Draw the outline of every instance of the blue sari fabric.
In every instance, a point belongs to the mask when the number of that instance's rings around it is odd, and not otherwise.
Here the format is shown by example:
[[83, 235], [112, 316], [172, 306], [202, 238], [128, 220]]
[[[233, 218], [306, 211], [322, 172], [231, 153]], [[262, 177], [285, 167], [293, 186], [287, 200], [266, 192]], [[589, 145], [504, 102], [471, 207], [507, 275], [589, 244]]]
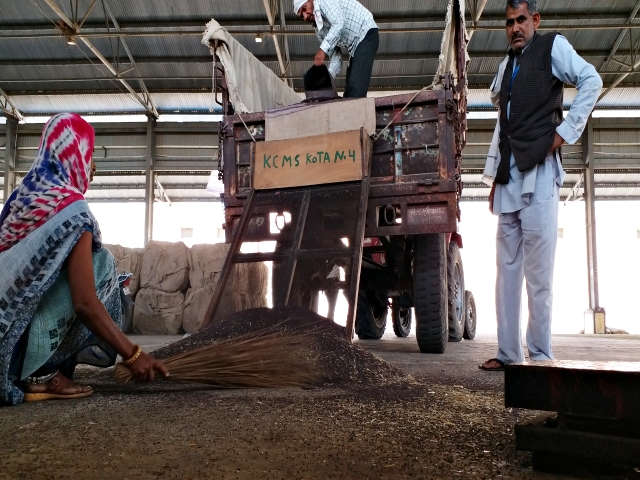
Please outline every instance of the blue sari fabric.
[[102, 248], [99, 227], [88, 206], [87, 201], [77, 201], [65, 208], [8, 250], [0, 253], [0, 352], [0, 402], [14, 405], [23, 402], [24, 395], [20, 387], [21, 380], [37, 371], [60, 369], [66, 376], [71, 377], [78, 361], [105, 367], [115, 362], [115, 353], [91, 334], [75, 315], [71, 302], [67, 273], [63, 268], [64, 262], [82, 234], [87, 231], [93, 232], [93, 264], [97, 295], [116, 324], [121, 327], [121, 308], [115, 261], [109, 252]]

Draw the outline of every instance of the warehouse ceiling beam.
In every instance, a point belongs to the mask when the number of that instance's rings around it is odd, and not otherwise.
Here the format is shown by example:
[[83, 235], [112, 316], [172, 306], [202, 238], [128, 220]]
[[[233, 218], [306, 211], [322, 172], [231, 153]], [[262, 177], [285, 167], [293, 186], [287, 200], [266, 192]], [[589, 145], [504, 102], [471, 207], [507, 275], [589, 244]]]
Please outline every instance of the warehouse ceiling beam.
[[[471, 27], [472, 29], [477, 26], [488, 1], [489, 0], [468, 0], [469, 6], [470, 4], [471, 22], [472, 22]], [[469, 45], [470, 43], [474, 32], [473, 30], [468, 33], [469, 39]]]
[[[157, 110], [146, 86], [143, 80], [138, 80], [139, 87], [142, 91], [142, 97], [146, 103], [143, 105], [149, 112], [157, 118], [158, 114]], [[138, 74], [137, 65], [125, 38], [119, 38], [130, 62], [131, 68], [127, 70], [127, 72], [135, 70]], [[106, 13], [110, 19], [116, 31], [120, 31], [120, 26], [108, 4], [107, 0], [101, 0]], [[125, 72], [121, 72], [122, 76]]]
[[82, 37], [79, 32], [79, 26], [71, 20], [57, 4], [55, 0], [44, 0], [47, 4], [59, 17], [67, 28], [71, 30], [71, 33], [67, 32], [66, 34], [68, 42], [75, 41], [76, 38], [80, 39], [120, 83], [125, 87], [138, 103], [139, 103], [146, 109], [148, 113], [157, 118], [159, 115], [149, 96], [144, 94], [140, 95], [127, 81], [120, 77], [121, 73], [102, 54], [91, 42], [88, 38]]
[[[613, 60], [616, 53], [621, 44], [625, 37], [630, 31], [628, 27], [622, 29], [615, 41], [607, 58], [604, 62], [601, 67], [603, 69]], [[631, 24], [633, 23], [640, 8], [640, 0], [639, 0], [634, 7], [631, 12], [628, 18], [626, 23]]]
[[[629, 71], [621, 73], [615, 79], [599, 96], [598, 101], [602, 99], [607, 95], [630, 75], [635, 72], [640, 65], [640, 59], [636, 59], [636, 53], [638, 49], [637, 41], [635, 47], [634, 46], [633, 38], [631, 33], [631, 29], [627, 26], [627, 31], [629, 32], [632, 63], [632, 65], [628, 65]], [[612, 49], [610, 54], [607, 58], [607, 60], [613, 57], [624, 37], [626, 32], [621, 32]], [[629, 22], [635, 19], [637, 13], [640, 8], [640, 0], [636, 5], [631, 13]], [[605, 64], [602, 65], [603, 69], [607, 63], [605, 60]], [[633, 26], [637, 26], [637, 24], [632, 24]], [[619, 38], [620, 42], [617, 42]]]
[[576, 183], [574, 185], [571, 190], [571, 191], [564, 201], [564, 205], [566, 205], [571, 199], [578, 200], [580, 199], [579, 195], [578, 195], [583, 182], [585, 177], [584, 173], [582, 173], [580, 177]]
[[155, 175], [155, 181], [159, 194], [158, 199], [161, 203], [162, 202], [166, 201], [170, 206], [172, 204], [171, 200], [167, 194], [157, 175]]
[[[285, 35], [283, 38], [284, 49], [284, 53], [286, 64], [286, 72], [289, 76], [290, 73], [289, 71], [291, 64], [290, 53], [288, 39]], [[280, 24], [281, 29], [284, 31], [286, 30], [286, 22], [284, 13], [283, 0], [279, 0]], [[293, 80], [289, 77], [288, 82], [290, 87], [293, 87]]]
[[[102, 28], [85, 28], [82, 32], [76, 31], [72, 34], [76, 38], [88, 40], [96, 38], [137, 37], [152, 37], [201, 36], [203, 25], [197, 27], [171, 26], [162, 27], [156, 26], [122, 27], [120, 31], [109, 31]], [[620, 20], [610, 23], [605, 23], [599, 18], [593, 18], [581, 22], [569, 23], [553, 20], [542, 21], [539, 30], [546, 31], [603, 30], [640, 29], [640, 24], [636, 23], [630, 24]], [[226, 25], [225, 29], [233, 35], [267, 36], [315, 36], [315, 31], [311, 29], [300, 29], [292, 30], [290, 24], [285, 31], [278, 25], [260, 25], [252, 26], [245, 23], [240, 23], [236, 25]], [[60, 36], [60, 32], [50, 28], [33, 30], [26, 33], [13, 33], [20, 30], [13, 30], [1, 25], [0, 40], [35, 38], [54, 38]], [[436, 26], [409, 27], [380, 27], [378, 31], [382, 34], [421, 33], [442, 33], [444, 26], [441, 19]], [[480, 31], [504, 31], [504, 20], [493, 20], [489, 21], [485, 18], [481, 23], [467, 27], [469, 33]], [[399, 20], [388, 24], [405, 22], [420, 23], [413, 20]], [[55, 0], [44, 0], [48, 3], [55, 3]], [[435, 21], [422, 23], [437, 23]], [[381, 25], [385, 23], [376, 21]]]
[[[285, 66], [284, 60], [280, 46], [280, 42], [277, 35], [275, 31], [275, 20], [274, 9], [272, 9], [272, 3], [268, 0], [263, 0], [264, 7], [266, 12], [269, 25], [269, 35], [272, 37], [278, 61], [281, 71], [282, 78], [284, 78], [288, 83], [287, 76], [287, 66]], [[285, 29], [280, 29], [281, 31], [277, 33], [286, 35], [287, 33]], [[286, 43], [286, 36], [283, 38]]]
[[0, 110], [6, 115], [19, 121], [23, 121], [23, 116], [16, 106], [12, 99], [0, 88]]
[[[12, 60], [5, 59], [0, 61], [0, 67], [9, 66], [32, 66], [36, 67], [49, 66], [57, 66], [94, 65], [90, 60], [85, 58], [65, 59], [49, 59], [22, 60], [18, 59]], [[211, 64], [211, 59], [204, 56], [161, 57], [136, 57], [136, 65], [150, 64], [175, 63], [183, 64], [190, 63]], [[439, 50], [398, 54], [376, 54], [376, 62], [385, 61], [394, 61], [394, 62], [435, 60], [440, 55]], [[492, 58], [504, 58], [506, 52], [502, 51], [478, 52], [470, 51], [471, 61]], [[579, 54], [584, 57], [595, 58], [606, 58], [610, 50], [578, 50]], [[267, 55], [255, 55], [262, 63], [278, 62], [277, 56]], [[305, 55], [295, 55], [290, 57], [290, 63], [309, 62], [309, 57]], [[630, 50], [619, 51], [619, 55], [631, 55]]]
[[[544, 15], [543, 22], [576, 22], [580, 21], [607, 22], [622, 24], [627, 22], [630, 11], [626, 9], [617, 12], [601, 13], [581, 13], [570, 11]], [[149, 22], [141, 21], [121, 22], [122, 29], [147, 29], [158, 30], [163, 29], [172, 30], [178, 35], [185, 29], [192, 29], [201, 33], [205, 24], [210, 21], [210, 16], [199, 18], [192, 17], [188, 20], [180, 21], [179, 25], [172, 21], [155, 21]], [[445, 11], [440, 14], [422, 15], [404, 14], [379, 16], [375, 18], [377, 24], [412, 23], [444, 23]], [[11, 24], [7, 23], [0, 23], [0, 37], [9, 31], [38, 32], [48, 31], [51, 36], [60, 34], [48, 22]], [[253, 18], [236, 17], [225, 20], [223, 27], [228, 28], [259, 26], [264, 26], [264, 21]], [[482, 18], [484, 23], [498, 23], [504, 27], [504, 14], [483, 14]], [[298, 17], [292, 15], [286, 25], [295, 28], [304, 27], [309, 28], [309, 24]], [[92, 21], [85, 23], [83, 31], [104, 31], [104, 25], [99, 22]], [[473, 16], [469, 8], [466, 18], [467, 24], [472, 25]]]

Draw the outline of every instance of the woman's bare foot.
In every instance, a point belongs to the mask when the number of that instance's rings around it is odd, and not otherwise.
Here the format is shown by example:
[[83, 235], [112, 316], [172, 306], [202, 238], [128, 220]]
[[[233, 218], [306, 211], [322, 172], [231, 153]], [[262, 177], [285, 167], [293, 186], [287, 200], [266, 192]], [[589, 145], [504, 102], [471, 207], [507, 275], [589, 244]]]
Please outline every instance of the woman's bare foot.
[[25, 396], [24, 400], [29, 402], [36, 401], [40, 401], [54, 399], [64, 399], [81, 398], [89, 396], [93, 394], [93, 389], [89, 386], [85, 386], [75, 383], [66, 377], [59, 372], [50, 380], [43, 384], [25, 384], [24, 387]]

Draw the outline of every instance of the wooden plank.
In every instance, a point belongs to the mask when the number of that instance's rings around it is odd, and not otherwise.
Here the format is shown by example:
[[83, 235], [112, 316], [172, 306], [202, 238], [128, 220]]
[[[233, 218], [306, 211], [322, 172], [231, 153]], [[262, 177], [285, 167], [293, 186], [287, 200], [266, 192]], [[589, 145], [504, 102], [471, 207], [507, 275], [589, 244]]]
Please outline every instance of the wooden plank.
[[354, 251], [352, 255], [351, 272], [350, 278], [349, 303], [348, 313], [345, 332], [347, 336], [348, 341], [352, 341], [355, 331], [355, 321], [359, 291], [360, 278], [364, 240], [364, 234], [366, 222], [367, 210], [367, 204], [369, 185], [369, 175], [362, 181], [360, 197], [357, 227], [355, 235], [355, 240]]
[[365, 129], [356, 130], [289, 140], [258, 142], [255, 146], [255, 159], [253, 183], [256, 190], [307, 186], [361, 180], [368, 170], [371, 142]]
[[248, 198], [238, 224], [236, 231], [232, 232], [233, 238], [219, 278], [199, 331], [206, 329], [213, 321], [220, 302], [229, 276], [234, 264], [234, 258], [241, 246], [242, 242], [242, 238], [250, 216], [252, 208], [254, 196], [254, 191], [251, 191]]

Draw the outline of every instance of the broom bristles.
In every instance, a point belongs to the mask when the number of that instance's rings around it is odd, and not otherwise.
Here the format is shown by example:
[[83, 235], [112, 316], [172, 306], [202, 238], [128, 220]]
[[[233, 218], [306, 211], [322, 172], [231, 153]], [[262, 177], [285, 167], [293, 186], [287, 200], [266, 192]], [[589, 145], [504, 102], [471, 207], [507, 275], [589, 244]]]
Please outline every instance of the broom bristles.
[[[310, 335], [314, 333], [284, 335], [274, 327], [254, 333], [208, 345], [194, 350], [181, 353], [163, 360], [171, 375], [165, 379], [176, 382], [204, 384], [221, 388], [263, 388], [314, 385], [321, 381], [322, 375], [311, 352], [310, 345]], [[115, 378], [118, 383], [124, 383], [132, 380], [132, 371], [126, 366], [118, 364], [115, 371]]]

